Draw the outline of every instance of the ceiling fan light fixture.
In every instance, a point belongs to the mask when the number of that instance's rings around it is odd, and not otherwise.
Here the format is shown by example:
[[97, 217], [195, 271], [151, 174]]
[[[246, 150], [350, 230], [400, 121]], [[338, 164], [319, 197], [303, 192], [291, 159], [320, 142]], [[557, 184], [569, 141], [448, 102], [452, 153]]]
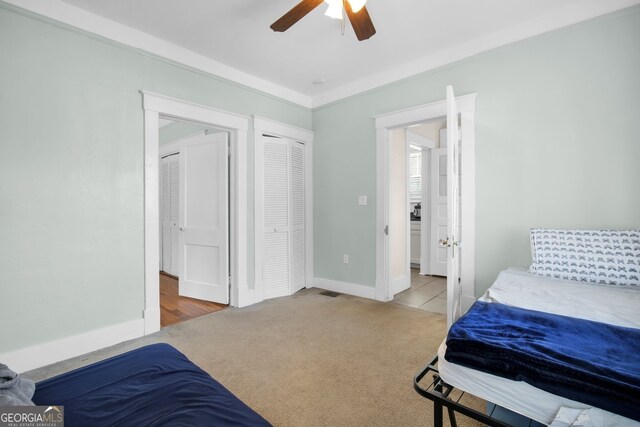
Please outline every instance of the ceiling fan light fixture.
[[360, 11], [365, 5], [367, 1], [368, 0], [347, 0], [349, 3], [353, 12], [356, 13]]
[[277, 32], [284, 32], [322, 4], [327, 2], [328, 6], [326, 15], [341, 20], [341, 26], [342, 34], [344, 35], [346, 26], [344, 17], [347, 16], [350, 23], [358, 40], [363, 41], [368, 39], [376, 34], [376, 30], [372, 22], [366, 7], [364, 5], [367, 0], [300, 0], [296, 5], [271, 25], [270, 28]]
[[342, 0], [324, 0], [328, 5], [325, 15], [335, 19], [343, 20], [343, 9]]

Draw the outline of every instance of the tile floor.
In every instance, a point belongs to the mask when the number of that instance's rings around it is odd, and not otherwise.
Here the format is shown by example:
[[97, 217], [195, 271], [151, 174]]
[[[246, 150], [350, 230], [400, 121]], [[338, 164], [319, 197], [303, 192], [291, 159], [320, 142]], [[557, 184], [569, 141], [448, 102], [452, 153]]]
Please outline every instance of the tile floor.
[[411, 287], [408, 289], [396, 295], [392, 302], [398, 304], [415, 308], [427, 311], [446, 314], [446, 277], [434, 276], [423, 276], [419, 274], [419, 270], [411, 268]]

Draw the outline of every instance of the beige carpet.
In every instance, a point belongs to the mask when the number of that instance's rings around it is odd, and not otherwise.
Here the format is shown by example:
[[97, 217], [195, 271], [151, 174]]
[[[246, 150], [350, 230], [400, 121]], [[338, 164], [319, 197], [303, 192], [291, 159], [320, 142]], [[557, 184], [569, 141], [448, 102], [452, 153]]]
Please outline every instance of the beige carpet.
[[[444, 315], [343, 295], [334, 298], [320, 295], [318, 289], [302, 290], [294, 296], [270, 300], [244, 309], [227, 309], [166, 328], [155, 334], [29, 372], [24, 375], [38, 381], [125, 351], [154, 342], [167, 342], [176, 347], [274, 425], [281, 426], [432, 426], [432, 404], [413, 391], [412, 377], [433, 356], [445, 333]], [[481, 400], [465, 396], [466, 403], [481, 411], [485, 406]], [[480, 425], [471, 420], [459, 417], [459, 426]]]

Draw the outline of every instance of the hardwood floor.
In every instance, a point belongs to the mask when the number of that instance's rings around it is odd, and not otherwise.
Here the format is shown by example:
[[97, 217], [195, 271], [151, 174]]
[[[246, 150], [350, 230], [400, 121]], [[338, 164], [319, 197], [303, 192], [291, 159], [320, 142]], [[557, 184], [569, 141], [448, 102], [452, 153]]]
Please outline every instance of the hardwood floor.
[[227, 308], [229, 306], [226, 305], [179, 296], [178, 291], [178, 280], [174, 277], [160, 272], [160, 297], [161, 319], [161, 327], [169, 326], [187, 320]]

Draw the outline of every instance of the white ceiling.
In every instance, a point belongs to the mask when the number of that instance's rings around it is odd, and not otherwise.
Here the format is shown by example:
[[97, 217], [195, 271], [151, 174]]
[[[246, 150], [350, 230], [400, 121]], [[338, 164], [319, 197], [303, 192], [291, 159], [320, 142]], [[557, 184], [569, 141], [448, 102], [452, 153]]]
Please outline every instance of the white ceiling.
[[[268, 26], [296, 4], [295, 0], [63, 0], [70, 4], [198, 53], [225, 65], [311, 98], [315, 106], [504, 44], [640, 2], [634, 0], [368, 0], [367, 7], [378, 32], [369, 41], [359, 42], [348, 24], [345, 35], [341, 35], [339, 21], [324, 16], [326, 5], [322, 5], [284, 33], [274, 33]], [[321, 78], [327, 81], [322, 85], [313, 85], [312, 81]], [[30, 0], [13, 0], [19, 5]]]

